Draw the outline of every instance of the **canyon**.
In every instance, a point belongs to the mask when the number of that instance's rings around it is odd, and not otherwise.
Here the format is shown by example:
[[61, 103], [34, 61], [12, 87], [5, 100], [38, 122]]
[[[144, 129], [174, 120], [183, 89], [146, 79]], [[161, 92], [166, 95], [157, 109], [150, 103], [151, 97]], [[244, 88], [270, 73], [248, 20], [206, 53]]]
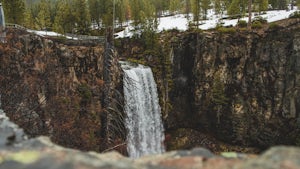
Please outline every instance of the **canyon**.
[[114, 125], [122, 123], [123, 109], [117, 105], [122, 99], [122, 73], [118, 60], [128, 60], [133, 62], [142, 63], [152, 68], [157, 85], [166, 139], [165, 142], [167, 150], [188, 149], [201, 146], [217, 153], [231, 148], [220, 146], [220, 142], [245, 147], [253, 147], [263, 150], [279, 144], [290, 145], [299, 145], [299, 112], [300, 104], [299, 100], [300, 40], [300, 19], [290, 19], [273, 28], [269, 27], [262, 30], [254, 30], [250, 32], [238, 28], [233, 32], [224, 32], [216, 30], [202, 32], [193, 30], [185, 32], [180, 32], [176, 30], [166, 31], [160, 35], [157, 48], [149, 50], [135, 39], [125, 39], [117, 40], [114, 48], [107, 48], [107, 45], [53, 38], [42, 37], [19, 30], [11, 29], [7, 31], [7, 43], [0, 44], [0, 88], [2, 108], [9, 118], [21, 127], [29, 137], [44, 135], [48, 136], [53, 142], [66, 147], [89, 151], [104, 152], [112, 147], [127, 156], [126, 143], [126, 131], [123, 125]]

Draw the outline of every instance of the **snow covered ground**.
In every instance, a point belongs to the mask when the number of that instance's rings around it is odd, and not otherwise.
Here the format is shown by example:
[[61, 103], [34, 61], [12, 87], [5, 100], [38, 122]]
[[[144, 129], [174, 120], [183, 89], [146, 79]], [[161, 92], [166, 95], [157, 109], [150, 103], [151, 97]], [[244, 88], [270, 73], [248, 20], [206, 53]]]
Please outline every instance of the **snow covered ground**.
[[34, 33], [41, 36], [45, 36], [60, 37], [66, 37], [68, 39], [72, 39], [76, 40], [76, 37], [75, 39], [71, 37], [67, 36], [64, 35], [56, 32], [50, 31], [42, 31], [32, 30], [28, 29], [27, 31], [31, 33]]
[[[164, 30], [177, 29], [183, 31], [187, 30], [188, 28], [188, 24], [189, 20], [187, 19], [186, 15], [182, 14], [178, 14], [176, 15], [159, 18], [159, 22], [158, 29], [159, 32]], [[260, 15], [261, 16], [266, 19], [267, 19], [268, 22], [272, 22], [288, 18], [290, 14], [296, 11], [297, 11], [297, 7], [294, 7], [294, 10], [281, 10], [267, 11], [266, 14]], [[215, 28], [221, 16], [215, 15], [213, 11], [214, 10], [209, 10], [208, 13], [208, 20], [207, 20], [200, 21], [199, 29], [206, 30], [213, 28]], [[131, 37], [133, 34], [132, 29], [133, 31], [133, 26], [127, 26], [124, 30], [115, 34], [117, 38], [127, 37]], [[64, 35], [55, 32], [49, 31], [44, 31], [28, 30], [28, 32], [36, 33], [37, 34], [41, 36], [64, 36]], [[230, 25], [234, 26], [238, 23], [238, 19], [223, 19], [222, 22], [224, 26], [228, 26]], [[241, 18], [241, 20], [243, 20], [247, 21], [248, 19], [246, 16], [245, 18]], [[65, 36], [68, 39], [72, 39], [72, 37]], [[253, 13], [253, 18], [255, 17], [255, 13]], [[190, 15], [190, 19], [192, 19], [192, 16]], [[221, 17], [225, 17], [225, 15], [224, 15]]]
[[[168, 30], [172, 29], [176, 29], [184, 31], [188, 29], [188, 22], [189, 22], [186, 16], [187, 15], [179, 14], [173, 16], [163, 17], [159, 19], [158, 31]], [[281, 10], [267, 11], [266, 14], [260, 15], [261, 17], [266, 18], [268, 22], [272, 22], [288, 18], [290, 14], [298, 10], [295, 6], [293, 10]], [[199, 28], [203, 30], [207, 30], [213, 28], [215, 28], [218, 22], [219, 22], [220, 16], [218, 16], [214, 15], [213, 11], [209, 9], [208, 14], [208, 20], [200, 21], [201, 26], [200, 24]], [[133, 27], [130, 26], [125, 28], [125, 30], [117, 33], [116, 32], [117, 38], [128, 37], [132, 36], [133, 32], [132, 34]], [[225, 27], [230, 25], [234, 26], [238, 23], [238, 19], [222, 19], [222, 24], [223, 22]], [[241, 18], [241, 20], [243, 20], [247, 21], [248, 19], [246, 16], [245, 18]], [[253, 18], [255, 17], [255, 13], [253, 13]], [[192, 19], [192, 16], [190, 16], [190, 19]], [[225, 17], [225, 14], [224, 16], [221, 17]]]

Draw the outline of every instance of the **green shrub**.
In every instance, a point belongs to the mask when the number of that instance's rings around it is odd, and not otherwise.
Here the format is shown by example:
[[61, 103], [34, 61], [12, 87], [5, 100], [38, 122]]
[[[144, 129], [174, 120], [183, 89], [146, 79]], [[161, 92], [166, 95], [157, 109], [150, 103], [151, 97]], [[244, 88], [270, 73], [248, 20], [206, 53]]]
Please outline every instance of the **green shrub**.
[[244, 20], [239, 20], [237, 24], [237, 26], [242, 28], [247, 27], [247, 22]]
[[68, 39], [64, 36], [57, 36], [59, 37], [55, 37], [49, 38], [57, 42], [61, 43], [65, 43]]
[[269, 25], [269, 29], [275, 30], [281, 27], [277, 24], [275, 23], [270, 23]]
[[233, 27], [219, 27], [218, 26], [217, 31], [221, 33], [226, 33], [231, 34], [236, 32], [235, 28]]
[[264, 18], [260, 16], [254, 18], [252, 23], [256, 22], [260, 22], [261, 24], [265, 24], [269, 22]]
[[241, 31], [247, 31], [249, 29], [246, 27], [242, 27], [244, 28], [240, 28], [239, 31], [243, 32]]
[[146, 61], [142, 58], [143, 59], [128, 58], [127, 60], [130, 62], [137, 64], [141, 64], [146, 65]]
[[289, 18], [300, 18], [300, 11], [295, 11], [295, 12], [289, 15]]
[[255, 29], [259, 29], [263, 27], [261, 22], [259, 21], [254, 21], [252, 24], [252, 28]]
[[81, 84], [83, 85], [79, 85], [77, 89], [77, 90], [80, 95], [82, 99], [82, 101], [86, 101], [86, 102], [90, 101], [92, 97], [92, 93], [90, 87], [86, 84]]

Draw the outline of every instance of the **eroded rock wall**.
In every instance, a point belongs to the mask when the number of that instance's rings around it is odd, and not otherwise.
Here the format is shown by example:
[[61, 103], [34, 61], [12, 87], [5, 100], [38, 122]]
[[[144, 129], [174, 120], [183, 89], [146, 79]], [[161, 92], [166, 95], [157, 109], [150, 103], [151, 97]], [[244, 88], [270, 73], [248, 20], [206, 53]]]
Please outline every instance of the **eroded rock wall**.
[[[52, 140], [59, 144], [78, 149], [99, 151], [103, 143], [103, 138], [101, 134], [103, 128], [101, 120], [101, 114], [103, 111], [101, 100], [103, 97], [104, 84], [103, 77], [103, 60], [104, 49], [103, 45], [90, 46], [74, 45], [66, 45], [32, 34], [16, 30], [10, 30], [7, 34], [7, 44], [0, 44], [0, 89], [2, 108], [10, 118], [24, 129], [29, 136], [46, 135], [50, 136]], [[112, 68], [117, 65], [114, 61]]]
[[267, 147], [274, 144], [296, 144], [299, 137], [299, 131], [300, 93], [299, 89], [300, 85], [300, 55], [299, 51], [300, 41], [299, 21], [294, 22], [293, 26], [275, 30], [266, 31], [262, 33], [257, 31], [249, 32], [237, 32], [226, 34], [219, 32], [195, 33], [189, 33], [179, 37], [173, 43], [174, 58], [173, 71], [173, 76], [174, 86], [170, 93], [170, 98], [173, 108], [169, 113], [166, 122], [169, 128], [175, 128], [182, 127], [198, 129], [200, 130], [205, 129], [212, 132], [220, 139], [233, 143], [244, 145]]

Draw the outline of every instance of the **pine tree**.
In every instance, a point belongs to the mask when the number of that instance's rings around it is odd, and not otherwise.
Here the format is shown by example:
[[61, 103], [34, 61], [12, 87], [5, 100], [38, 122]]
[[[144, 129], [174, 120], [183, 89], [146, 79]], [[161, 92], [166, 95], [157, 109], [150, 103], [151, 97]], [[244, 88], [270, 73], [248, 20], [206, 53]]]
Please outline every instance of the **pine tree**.
[[232, 16], [241, 14], [240, 5], [240, 0], [233, 0], [230, 5], [227, 11], [228, 15]]
[[278, 7], [278, 0], [269, 0], [270, 5], [271, 3], [272, 9], [277, 9]]
[[123, 4], [125, 16], [126, 21], [129, 21], [131, 16], [131, 9], [129, 0], [123, 0]]
[[86, 0], [75, 0], [72, 10], [72, 13], [76, 22], [76, 32], [80, 34], [85, 34], [89, 33], [91, 22], [88, 8]]
[[41, 0], [38, 5], [38, 7], [39, 11], [35, 20], [37, 24], [39, 30], [40, 29], [46, 29], [51, 27], [52, 25], [50, 17], [50, 2], [45, 0]]
[[123, 23], [126, 19], [125, 10], [126, 12], [126, 4], [124, 4], [124, 0], [118, 0], [114, 1], [116, 2], [115, 6], [116, 10], [115, 8], [116, 15], [115, 13], [116, 17], [116, 19], [121, 27], [123, 26]]
[[259, 0], [255, 3], [257, 3], [259, 13], [263, 12], [261, 11], [266, 11], [268, 8], [268, 0]]
[[113, 21], [112, 23], [113, 17], [113, 0], [100, 0], [100, 5], [101, 3], [100, 9], [100, 13], [102, 22], [104, 27], [109, 27], [113, 25]]
[[100, 6], [101, 8], [100, 1], [98, 0], [88, 0], [88, 5], [91, 18], [92, 23], [98, 24], [97, 25], [99, 30], [100, 26], [101, 17], [101, 13], [100, 10], [101, 12]]
[[152, 0], [152, 2], [155, 7], [156, 16], [158, 16], [162, 15], [163, 7], [163, 2], [162, 4], [161, 0]]
[[73, 32], [73, 28], [75, 27], [75, 21], [73, 18], [72, 12], [71, 11], [71, 7], [69, 3], [65, 0], [58, 0], [57, 3], [58, 8], [57, 11], [54, 22], [54, 30], [60, 33], [66, 34], [64, 33], [69, 33]]
[[222, 14], [221, 13], [222, 9], [221, 0], [214, 0], [214, 10], [216, 15]]
[[57, 3], [58, 0], [47, 0], [49, 1], [50, 9], [50, 21], [52, 25], [52, 28], [54, 23], [55, 17], [57, 15], [57, 11], [59, 7]]
[[141, 0], [131, 0], [131, 10], [132, 8], [131, 13], [132, 14], [131, 18], [133, 21], [133, 25], [135, 29], [136, 30], [137, 30], [139, 25], [142, 21], [141, 12], [140, 13], [141, 9]]
[[155, 6], [150, 2], [152, 1], [147, 0], [143, 0], [142, 3], [142, 9], [145, 14], [145, 16], [144, 20], [151, 19], [151, 21], [154, 16], [155, 18]]
[[278, 8], [281, 10], [286, 10], [287, 8], [287, 1], [285, 0], [278, 0]]
[[142, 26], [142, 37], [145, 44], [145, 48], [152, 51], [158, 48], [158, 38], [157, 31], [158, 23], [156, 18], [152, 19], [149, 19], [144, 22]]
[[18, 24], [23, 24], [23, 22], [25, 14], [25, 4], [24, 0], [2, 0], [5, 16], [5, 18], [6, 22]]
[[154, 6], [157, 18], [159, 16], [160, 16], [166, 11], [170, 9], [170, 5], [172, 2], [173, 1], [177, 1], [175, 0], [150, 0], [151, 4]]
[[201, 9], [203, 10], [201, 10], [203, 14], [203, 19], [206, 20], [207, 18], [207, 12], [210, 7], [210, 2], [211, 4], [210, 0], [201, 0]]
[[180, 8], [180, 0], [173, 0], [171, 1], [170, 2], [169, 9], [172, 14], [175, 14], [175, 12], [178, 12]]
[[140, 18], [141, 18], [140, 23], [141, 38], [142, 38], [145, 43], [145, 46], [147, 50], [149, 50], [153, 51], [157, 46], [157, 32], [158, 24], [156, 8], [155, 9], [154, 1], [144, 0], [142, 0], [140, 6], [141, 4]]
[[24, 16], [24, 24], [26, 28], [35, 29], [35, 22], [33, 14], [30, 8], [29, 8], [27, 9], [26, 10]]
[[191, 0], [185, 0], [185, 13], [188, 20], [189, 20], [190, 16], [189, 18], [189, 15], [191, 11]]
[[191, 0], [191, 4], [193, 16], [193, 21], [196, 22], [197, 27], [198, 27], [200, 19], [200, 7], [201, 3], [200, 5], [200, 0]]
[[287, 9], [287, 1], [285, 0], [269, 0], [269, 4], [271, 4], [272, 8], [275, 9], [279, 9], [283, 10]]
[[253, 4], [252, 0], [248, 0], [248, 18], [247, 29], [250, 30], [251, 30], [252, 24], [252, 4]]

